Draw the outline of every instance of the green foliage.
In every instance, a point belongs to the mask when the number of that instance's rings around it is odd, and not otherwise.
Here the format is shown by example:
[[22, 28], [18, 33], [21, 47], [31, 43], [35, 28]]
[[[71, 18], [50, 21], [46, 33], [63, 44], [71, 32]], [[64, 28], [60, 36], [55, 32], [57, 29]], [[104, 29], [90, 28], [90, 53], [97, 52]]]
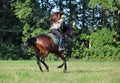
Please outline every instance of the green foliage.
[[22, 41], [26, 42], [24, 41], [28, 40], [26, 39], [30, 37], [30, 30], [29, 32], [30, 28], [29, 24], [26, 23], [23, 28], [23, 35], [26, 36], [22, 38]]
[[[48, 17], [45, 13], [45, 12], [41, 10], [38, 2], [37, 1], [29, 0], [22, 1], [18, 0], [18, 1], [12, 4], [12, 5], [14, 8], [14, 10], [16, 17], [20, 19], [20, 20], [23, 24], [23, 30], [22, 34], [25, 36], [22, 37], [22, 41], [25, 42], [28, 38], [38, 36], [36, 35], [43, 34], [47, 34], [48, 32], [49, 24], [48, 26], [49, 22]], [[28, 59], [32, 58], [35, 54], [33, 49], [28, 49], [25, 55], [22, 56], [23, 59]]]
[[83, 58], [87, 59], [91, 59], [89, 58], [94, 59], [94, 58], [97, 59], [101, 59], [99, 60], [104, 59], [114, 59], [112, 60], [117, 59], [119, 60], [120, 58], [119, 45], [115, 45], [117, 46], [113, 45], [116, 44], [114, 40], [115, 40], [113, 37], [113, 35], [116, 35], [116, 33], [113, 29], [113, 31], [111, 31], [107, 28], [103, 28], [102, 30], [99, 30], [95, 32], [90, 35], [90, 40], [88, 41], [91, 41], [91, 47], [89, 48], [84, 48], [84, 54]]
[[80, 39], [83, 40], [89, 40], [90, 36], [84, 33], [80, 35]]
[[102, 6], [102, 9], [108, 9], [113, 10], [111, 11], [118, 9], [115, 7], [113, 7], [113, 4], [116, 2], [113, 0], [90, 0], [89, 5], [89, 7], [93, 7], [92, 8], [99, 4], [100, 5]]
[[14, 3], [13, 2], [12, 7], [13, 5], [16, 10], [14, 10], [15, 14], [19, 19], [24, 20], [25, 20], [30, 17], [30, 16], [32, 12], [32, 8], [30, 6], [31, 0], [26, 0], [23, 2], [19, 0], [16, 0], [18, 1]]
[[23, 27], [23, 32], [22, 32], [24, 36], [22, 37], [22, 41], [25, 42], [27, 38], [35, 36], [41, 34], [49, 32], [45, 30], [49, 28], [48, 22], [49, 22], [47, 14], [45, 17], [45, 12], [41, 11], [41, 10], [37, 1], [30, 0], [20, 1], [18, 0], [18, 1], [12, 4], [12, 5], [14, 8], [15, 15], [20, 19], [24, 26]]
[[21, 49], [19, 48], [21, 47], [13, 44], [11, 45], [7, 43], [5, 43], [1, 45], [0, 50], [1, 50], [0, 55], [0, 59], [6, 60], [10, 59], [15, 60], [19, 59], [21, 55], [20, 51]]
[[24, 53], [22, 50], [20, 45], [16, 45], [12, 44], [12, 45], [8, 43], [5, 43], [1, 45], [0, 50], [1, 50], [0, 55], [0, 60], [20, 60], [21, 59], [26, 60], [33, 59], [35, 55], [35, 53], [33, 49], [32, 48], [28, 50], [26, 50], [28, 51]]
[[[119, 60], [120, 58], [120, 44], [119, 40], [118, 42], [115, 41], [117, 40], [113, 37], [118, 34], [113, 30], [109, 30], [109, 28], [98, 29], [96, 28], [95, 32], [94, 32], [91, 34], [86, 34], [84, 33], [77, 36], [78, 39], [79, 40], [75, 42], [71, 51], [72, 51], [71, 56], [72, 54], [71, 58], [80, 59], [93, 59], [97, 60], [95, 59], [100, 60]], [[67, 47], [70, 48], [70, 46]], [[70, 45], [72, 45], [71, 43]]]
[[120, 8], [120, 0], [114, 0], [114, 6], [118, 8], [119, 10]]
[[[71, 1], [73, 0], [68, 1], [66, 0], [62, 2], [61, 0], [50, 2], [46, 0], [11, 0], [9, 1], [5, 0], [1, 0], [0, 3], [0, 51], [1, 51], [0, 55], [0, 59], [34, 59], [34, 57], [32, 57], [36, 54], [34, 53], [33, 49], [29, 49], [25, 55], [19, 55], [21, 44], [26, 41], [26, 39], [30, 37], [34, 37], [40, 34], [48, 34], [49, 30], [50, 21], [49, 20], [49, 15], [54, 5], [60, 7], [60, 11], [64, 9], [68, 11], [65, 12], [67, 18], [64, 20], [68, 20], [65, 22], [68, 23], [73, 20], [75, 20], [79, 25], [81, 29], [77, 30], [77, 38], [78, 38], [77, 42], [68, 41], [68, 44], [66, 52], [65, 51], [66, 56], [78, 59], [80, 58], [89, 59], [89, 58], [94, 59], [120, 59], [120, 55], [119, 51], [120, 45], [119, 34], [119, 16], [115, 16], [113, 10], [119, 9], [120, 7], [120, 0], [79, 0]], [[103, 27], [109, 25], [111, 30], [104, 28], [101, 30], [96, 29], [96, 32], [94, 32], [90, 34], [87, 33], [90, 31], [86, 30], [92, 25], [94, 28], [94, 26], [98, 26]], [[101, 8], [94, 8], [98, 3], [102, 8], [102, 11]], [[47, 58], [53, 61], [55, 57], [51, 56]], [[99, 17], [95, 16], [99, 13]], [[115, 29], [117, 31], [115, 31], [111, 29]], [[89, 6], [88, 8], [88, 4], [89, 2]], [[112, 12], [110, 11], [108, 10], [112, 10]], [[111, 21], [108, 23], [106, 22]], [[119, 37], [116, 39], [114, 38]], [[74, 11], [71, 10], [75, 9], [74, 10]], [[112, 19], [115, 18], [117, 19]]]
[[102, 30], [98, 30], [97, 32], [92, 33], [90, 37], [90, 41], [92, 42], [92, 47], [97, 48], [95, 47], [100, 47], [107, 44], [111, 44], [112, 43], [114, 39], [113, 40], [113, 35], [115, 35], [117, 34], [113, 31], [108, 30], [110, 29], [104, 28]]

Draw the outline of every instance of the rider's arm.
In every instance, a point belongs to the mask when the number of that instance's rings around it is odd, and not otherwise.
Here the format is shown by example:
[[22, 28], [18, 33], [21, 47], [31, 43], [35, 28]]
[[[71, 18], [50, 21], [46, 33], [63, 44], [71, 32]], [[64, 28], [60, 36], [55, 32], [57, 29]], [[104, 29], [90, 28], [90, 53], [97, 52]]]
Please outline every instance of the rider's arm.
[[58, 20], [58, 30], [60, 28], [63, 22], [63, 19], [59, 19], [61, 20]]

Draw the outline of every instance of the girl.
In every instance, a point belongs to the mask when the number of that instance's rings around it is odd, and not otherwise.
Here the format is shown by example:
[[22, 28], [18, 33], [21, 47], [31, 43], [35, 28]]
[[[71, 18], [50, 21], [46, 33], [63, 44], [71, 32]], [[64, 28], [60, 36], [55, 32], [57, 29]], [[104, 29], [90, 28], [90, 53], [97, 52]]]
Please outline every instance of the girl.
[[63, 38], [61, 33], [60, 32], [61, 25], [63, 24], [64, 13], [62, 12], [56, 12], [52, 14], [50, 19], [51, 21], [50, 29], [52, 33], [54, 33], [59, 39], [59, 51], [64, 50], [64, 48], [62, 46]]

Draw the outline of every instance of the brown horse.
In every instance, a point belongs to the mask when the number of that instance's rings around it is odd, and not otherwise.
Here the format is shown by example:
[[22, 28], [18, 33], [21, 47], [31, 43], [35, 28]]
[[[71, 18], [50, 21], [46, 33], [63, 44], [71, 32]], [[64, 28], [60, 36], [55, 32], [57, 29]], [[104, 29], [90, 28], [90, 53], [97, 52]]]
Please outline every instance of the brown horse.
[[[68, 71], [67, 70], [66, 60], [64, 56], [64, 49], [63, 51], [59, 51], [58, 48], [59, 47], [55, 45], [52, 38], [51, 37], [47, 35], [42, 34], [35, 37], [32, 37], [28, 39], [27, 40], [24, 44], [23, 50], [24, 48], [24, 50], [27, 49], [27, 48], [32, 46], [34, 49], [36, 53], [37, 63], [39, 67], [39, 68], [43, 73], [42, 67], [41, 69], [41, 64], [39, 63], [42, 63], [45, 67], [47, 71], [49, 71], [49, 67], [48, 66], [45, 62], [45, 57], [47, 57], [49, 53], [54, 53], [60, 57], [63, 61], [63, 63], [59, 66], [57, 67], [60, 68], [63, 66], [64, 66], [64, 72]], [[64, 29], [63, 34], [65, 38], [66, 41], [68, 38], [69, 37], [73, 39], [75, 38], [74, 29], [74, 24], [72, 24], [72, 25], [64, 27], [63, 26]], [[40, 55], [41, 54], [43, 55]]]

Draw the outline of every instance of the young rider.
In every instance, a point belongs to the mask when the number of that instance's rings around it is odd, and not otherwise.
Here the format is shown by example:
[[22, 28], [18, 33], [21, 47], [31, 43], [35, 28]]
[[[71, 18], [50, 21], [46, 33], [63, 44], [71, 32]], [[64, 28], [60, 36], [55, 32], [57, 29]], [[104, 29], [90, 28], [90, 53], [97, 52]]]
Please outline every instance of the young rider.
[[64, 50], [64, 48], [62, 46], [63, 38], [61, 33], [60, 32], [61, 25], [63, 24], [64, 13], [62, 12], [54, 12], [51, 16], [50, 21], [51, 19], [51, 23], [50, 28], [51, 32], [55, 34], [59, 39], [59, 51]]

